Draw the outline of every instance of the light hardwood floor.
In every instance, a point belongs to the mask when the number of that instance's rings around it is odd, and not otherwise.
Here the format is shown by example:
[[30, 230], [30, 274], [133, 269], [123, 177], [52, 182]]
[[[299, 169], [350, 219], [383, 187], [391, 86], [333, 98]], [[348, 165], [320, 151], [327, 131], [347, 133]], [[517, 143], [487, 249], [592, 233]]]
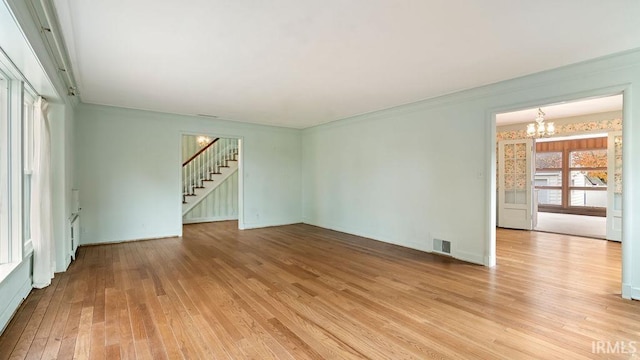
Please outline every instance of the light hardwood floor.
[[255, 230], [237, 231], [235, 222], [185, 225], [183, 239], [174, 238], [79, 248], [79, 258], [46, 289], [31, 292], [0, 339], [0, 359], [137, 358], [143, 359], [218, 358], [342, 359], [361, 358], [384, 359], [472, 359], [546, 359], [628, 358], [630, 354], [593, 354], [593, 341], [640, 341], [640, 302], [620, 298], [620, 244], [560, 235], [498, 229], [498, 267], [488, 268], [302, 224]]

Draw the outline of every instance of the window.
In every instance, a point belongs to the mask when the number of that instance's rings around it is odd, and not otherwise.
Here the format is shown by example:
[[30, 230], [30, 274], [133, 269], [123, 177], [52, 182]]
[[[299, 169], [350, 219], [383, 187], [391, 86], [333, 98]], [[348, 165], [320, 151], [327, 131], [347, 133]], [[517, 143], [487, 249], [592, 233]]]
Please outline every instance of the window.
[[8, 82], [6, 76], [0, 72], [0, 264], [9, 262], [11, 259], [11, 247], [9, 229], [10, 231], [9, 223], [10, 219], [9, 212], [9, 131], [9, 120]]
[[563, 159], [562, 152], [540, 152], [542, 153], [536, 153], [535, 163], [536, 161], [536, 170], [534, 182], [536, 187], [538, 190], [538, 205], [562, 205], [562, 169]]
[[[15, 262], [22, 260], [24, 241], [24, 231], [28, 225], [25, 225], [24, 219], [25, 211], [24, 207], [25, 195], [23, 191], [25, 183], [23, 160], [24, 125], [25, 106], [30, 105], [32, 114], [33, 96], [28, 96], [24, 90], [24, 84], [8, 75], [9, 73], [0, 68], [0, 265]], [[29, 101], [25, 104], [24, 100], [28, 97]]]
[[535, 186], [537, 191], [539, 211], [555, 212], [602, 216], [606, 216], [608, 174], [607, 173], [607, 138], [602, 136], [597, 138], [536, 143], [536, 161]]
[[587, 150], [571, 151], [569, 155], [570, 163], [570, 188], [569, 198], [570, 206], [593, 207], [606, 207], [607, 201], [607, 149], [599, 149], [597, 150]]
[[31, 199], [31, 184], [34, 149], [33, 134], [34, 109], [35, 97], [27, 92], [24, 93], [23, 115], [23, 170], [24, 174], [23, 179], [23, 237], [25, 242], [29, 242], [31, 238], [30, 223]]

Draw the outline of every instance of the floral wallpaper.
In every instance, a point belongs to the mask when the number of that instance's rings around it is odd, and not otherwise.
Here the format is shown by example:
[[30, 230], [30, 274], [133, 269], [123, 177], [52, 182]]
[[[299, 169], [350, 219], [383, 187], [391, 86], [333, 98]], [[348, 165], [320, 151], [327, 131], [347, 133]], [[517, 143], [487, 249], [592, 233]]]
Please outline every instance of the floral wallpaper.
[[614, 147], [615, 151], [614, 154], [615, 163], [614, 168], [614, 182], [615, 188], [614, 192], [617, 194], [622, 194], [622, 136], [615, 136], [614, 141]]
[[[598, 131], [622, 131], [622, 119], [617, 118], [615, 119], [578, 123], [555, 125], [555, 135], [569, 135], [575, 133], [582, 133]], [[620, 194], [622, 190], [622, 137], [617, 137], [615, 143], [615, 167], [614, 180], [615, 192]], [[520, 130], [498, 131], [496, 134], [497, 141], [506, 140], [527, 139], [526, 128], [523, 124], [523, 128]], [[516, 185], [520, 182], [508, 176], [510, 180], [507, 185]], [[509, 156], [504, 157], [509, 158]]]
[[505, 190], [522, 190], [526, 189], [526, 144], [506, 144], [504, 149], [505, 165]]
[[[555, 125], [555, 135], [567, 135], [578, 132], [582, 133], [601, 130], [610, 131], [617, 131], [622, 130], [622, 119], [613, 119], [609, 120], [595, 121], [590, 122], [559, 125]], [[526, 132], [526, 128], [523, 124], [523, 130], [502, 131], [496, 133], [497, 141], [506, 140], [523, 139], [527, 138]]]

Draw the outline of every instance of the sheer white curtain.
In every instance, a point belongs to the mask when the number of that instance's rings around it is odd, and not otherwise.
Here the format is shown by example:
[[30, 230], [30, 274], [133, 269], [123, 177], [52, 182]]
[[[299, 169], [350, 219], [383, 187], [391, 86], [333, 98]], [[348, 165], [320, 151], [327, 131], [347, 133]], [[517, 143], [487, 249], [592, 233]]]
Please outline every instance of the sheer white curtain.
[[31, 236], [34, 249], [33, 268], [33, 287], [42, 288], [48, 286], [54, 276], [55, 262], [55, 245], [53, 239], [51, 192], [52, 187], [51, 174], [51, 144], [49, 120], [47, 115], [48, 103], [40, 96], [35, 104], [33, 131], [34, 149], [31, 202]]

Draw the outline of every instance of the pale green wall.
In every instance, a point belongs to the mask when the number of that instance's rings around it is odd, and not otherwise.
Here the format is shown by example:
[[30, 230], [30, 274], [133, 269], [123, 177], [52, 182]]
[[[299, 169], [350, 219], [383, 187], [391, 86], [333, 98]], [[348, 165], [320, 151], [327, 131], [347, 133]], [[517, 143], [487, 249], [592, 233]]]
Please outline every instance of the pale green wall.
[[623, 295], [640, 298], [640, 222], [636, 221], [640, 216], [640, 155], [640, 135], [640, 91], [630, 91], [635, 87], [640, 87], [640, 51], [632, 51], [500, 83], [339, 121], [303, 130], [303, 222], [427, 251], [432, 249], [431, 237], [452, 240], [452, 252], [455, 257], [478, 263], [492, 265], [495, 243], [495, 114], [557, 102], [618, 93], [625, 89], [624, 130], [625, 146], [624, 150], [623, 251]]
[[77, 156], [76, 173], [81, 194], [82, 217], [81, 230], [82, 243], [98, 243], [180, 235], [182, 231], [181, 160], [181, 134], [207, 134], [212, 136], [242, 139], [242, 156], [244, 200], [240, 226], [246, 228], [269, 226], [301, 222], [301, 147], [299, 130], [239, 123], [204, 118], [83, 104], [77, 107]]

